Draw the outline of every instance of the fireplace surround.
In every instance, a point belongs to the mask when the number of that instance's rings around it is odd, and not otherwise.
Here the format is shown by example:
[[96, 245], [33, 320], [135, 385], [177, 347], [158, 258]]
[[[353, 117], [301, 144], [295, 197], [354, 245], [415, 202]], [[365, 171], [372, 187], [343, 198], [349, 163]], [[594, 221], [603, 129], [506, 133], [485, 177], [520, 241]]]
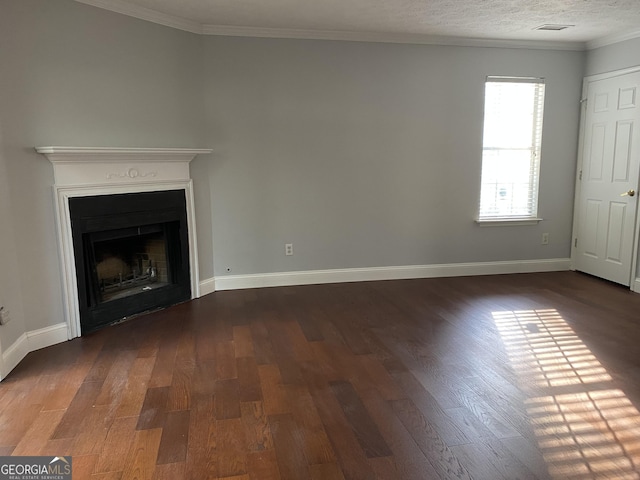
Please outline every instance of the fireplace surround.
[[190, 299], [188, 227], [186, 219], [186, 202], [184, 192], [180, 190], [74, 197], [69, 199], [80, 316], [81, 332], [88, 333], [97, 329], [140, 313], [176, 304]]
[[[36, 152], [46, 155], [54, 167], [54, 189], [58, 244], [61, 269], [65, 318], [69, 340], [127, 316], [199, 296], [199, 284], [193, 190], [188, 164], [196, 155], [211, 153], [208, 149], [58, 147], [37, 147]], [[91, 208], [97, 205], [99, 221], [107, 221], [107, 226], [96, 227], [95, 222], [87, 221], [81, 229], [77, 216], [88, 218], [83, 202]], [[82, 263], [96, 255], [103, 260], [99, 268], [96, 263], [86, 274]], [[116, 306], [129, 303], [138, 304], [127, 314], [111, 311]], [[86, 308], [99, 305], [97, 317], [86, 323]], [[158, 206], [172, 195], [172, 199], [154, 214], [143, 205]], [[128, 283], [145, 295], [133, 295], [122, 287]], [[154, 296], [165, 297], [165, 305], [146, 301]], [[125, 244], [126, 248], [105, 261], [110, 251]], [[88, 247], [90, 254], [75, 247], [78, 240]], [[177, 243], [184, 247], [177, 255], [174, 248]], [[168, 205], [177, 198], [180, 205]], [[117, 268], [118, 261], [128, 266]], [[174, 264], [167, 268], [163, 261]], [[86, 226], [88, 231], [79, 233]]]

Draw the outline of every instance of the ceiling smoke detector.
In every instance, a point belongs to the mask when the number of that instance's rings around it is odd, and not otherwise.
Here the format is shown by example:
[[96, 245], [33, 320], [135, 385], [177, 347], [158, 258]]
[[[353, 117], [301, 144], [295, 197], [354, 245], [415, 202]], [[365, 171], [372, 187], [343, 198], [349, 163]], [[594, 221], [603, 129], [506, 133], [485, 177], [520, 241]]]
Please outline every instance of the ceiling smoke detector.
[[533, 30], [552, 31], [559, 31], [567, 29], [575, 26], [576, 25], [554, 24], [545, 24], [534, 28]]

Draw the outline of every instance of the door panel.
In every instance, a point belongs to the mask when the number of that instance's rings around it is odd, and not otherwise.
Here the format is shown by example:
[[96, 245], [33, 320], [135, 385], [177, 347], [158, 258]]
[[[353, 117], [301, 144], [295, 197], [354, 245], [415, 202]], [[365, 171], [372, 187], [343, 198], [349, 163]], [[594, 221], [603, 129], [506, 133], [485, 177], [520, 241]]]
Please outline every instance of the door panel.
[[627, 88], [620, 89], [619, 102], [618, 107], [619, 109], [634, 108], [636, 107], [636, 95], [637, 87], [631, 87]]
[[578, 199], [577, 234], [573, 257], [576, 269], [625, 285], [630, 285], [633, 256], [638, 196], [624, 195], [631, 190], [638, 191], [640, 155], [640, 140], [637, 125], [640, 114], [640, 109], [637, 104], [637, 91], [640, 84], [640, 72], [589, 82], [587, 86], [587, 102], [584, 114], [582, 177]]
[[626, 211], [627, 205], [623, 203], [615, 202], [610, 203], [609, 220], [609, 225], [607, 239], [606, 257], [607, 261], [621, 264], [623, 257], [623, 238], [625, 227]]
[[631, 161], [631, 139], [633, 131], [633, 121], [621, 121], [617, 122], [615, 146], [614, 147], [614, 167], [613, 181], [622, 182], [628, 182], [629, 180], [630, 165]]
[[584, 254], [592, 257], [597, 258], [597, 238], [600, 216], [600, 210], [601, 202], [589, 199], [586, 203], [585, 216], [587, 220], [585, 226], [583, 238], [584, 246]]
[[591, 138], [591, 148], [590, 163], [588, 171], [588, 176], [589, 180], [602, 180], [603, 167], [605, 151], [606, 124], [597, 124], [593, 126]]

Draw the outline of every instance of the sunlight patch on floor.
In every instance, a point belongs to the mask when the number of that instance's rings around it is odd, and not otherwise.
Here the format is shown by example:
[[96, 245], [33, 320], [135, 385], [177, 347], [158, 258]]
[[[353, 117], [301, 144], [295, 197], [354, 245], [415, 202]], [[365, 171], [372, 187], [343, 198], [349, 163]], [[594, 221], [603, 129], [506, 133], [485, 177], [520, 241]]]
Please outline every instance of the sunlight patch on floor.
[[592, 479], [608, 478], [625, 479], [640, 479], [640, 413], [620, 389], [612, 388], [612, 378], [594, 355], [555, 309], [492, 312], [515, 372], [519, 378], [522, 388], [536, 394], [524, 403], [549, 473], [553, 478]]

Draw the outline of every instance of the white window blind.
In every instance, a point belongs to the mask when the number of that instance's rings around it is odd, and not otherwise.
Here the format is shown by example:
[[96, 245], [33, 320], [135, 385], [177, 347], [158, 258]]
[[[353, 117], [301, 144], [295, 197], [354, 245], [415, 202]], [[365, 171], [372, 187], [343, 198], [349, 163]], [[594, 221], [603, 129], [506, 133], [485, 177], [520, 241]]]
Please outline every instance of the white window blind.
[[479, 211], [479, 220], [520, 219], [535, 218], [537, 214], [539, 174], [545, 88], [544, 79], [536, 78], [506, 77], [488, 77], [485, 86], [485, 104], [480, 206]]

